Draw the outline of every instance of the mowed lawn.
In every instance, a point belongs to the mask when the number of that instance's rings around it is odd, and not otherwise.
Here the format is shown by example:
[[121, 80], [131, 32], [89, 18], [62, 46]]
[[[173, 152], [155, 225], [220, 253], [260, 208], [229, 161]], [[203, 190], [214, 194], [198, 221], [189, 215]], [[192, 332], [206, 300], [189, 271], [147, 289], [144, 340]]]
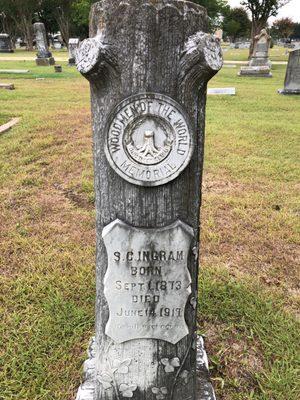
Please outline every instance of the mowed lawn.
[[[273, 66], [273, 79], [238, 78], [236, 68], [225, 68], [210, 83], [211, 87], [236, 87], [237, 95], [233, 97], [214, 96], [208, 98], [205, 170], [203, 191], [201, 272], [199, 298], [199, 332], [205, 335], [212, 371], [212, 376], [218, 399], [298, 400], [300, 396], [299, 371], [299, 215], [299, 173], [300, 97], [283, 97], [276, 93], [283, 85], [285, 66]], [[0, 355], [0, 400], [72, 400], [81, 379], [81, 366], [89, 339], [93, 334], [95, 286], [94, 266], [95, 238], [92, 148], [88, 83], [72, 68], [63, 63], [63, 74], [55, 74], [52, 67], [36, 68], [33, 62], [13, 61], [0, 61], [0, 68], [30, 69], [27, 75], [0, 75], [0, 81], [15, 83], [16, 91], [0, 91], [0, 117], [21, 116], [21, 123], [11, 131], [0, 136]]]

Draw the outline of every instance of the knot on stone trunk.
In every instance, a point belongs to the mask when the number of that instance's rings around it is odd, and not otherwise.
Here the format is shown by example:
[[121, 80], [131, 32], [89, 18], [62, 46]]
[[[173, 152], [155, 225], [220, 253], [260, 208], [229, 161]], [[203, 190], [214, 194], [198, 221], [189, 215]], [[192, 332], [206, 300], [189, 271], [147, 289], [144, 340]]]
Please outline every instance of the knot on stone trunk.
[[181, 57], [179, 78], [182, 85], [186, 80], [195, 85], [200, 83], [198, 81], [208, 81], [222, 68], [223, 62], [222, 52], [219, 40], [215, 38], [211, 35], [203, 32], [198, 32], [187, 40]]
[[77, 68], [80, 73], [84, 75], [98, 75], [102, 70], [105, 66], [115, 68], [117, 64], [116, 58], [114, 55], [110, 45], [104, 41], [103, 37], [101, 34], [91, 38], [82, 41], [75, 54]]

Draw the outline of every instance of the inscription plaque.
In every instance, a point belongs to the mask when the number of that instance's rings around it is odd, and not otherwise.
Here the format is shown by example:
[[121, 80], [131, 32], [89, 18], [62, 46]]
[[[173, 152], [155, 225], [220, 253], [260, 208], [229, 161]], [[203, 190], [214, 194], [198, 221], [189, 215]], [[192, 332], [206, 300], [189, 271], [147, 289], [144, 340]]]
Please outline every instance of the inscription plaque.
[[147, 93], [132, 96], [120, 103], [109, 118], [106, 130], [107, 134], [105, 151], [108, 160], [112, 168], [122, 177], [126, 180], [137, 185], [146, 186], [156, 186], [164, 184], [176, 178], [187, 166], [191, 158], [193, 150], [192, 131], [188, 118], [182, 107], [169, 97], [159, 94]]
[[184, 318], [186, 304], [191, 293], [191, 277], [188, 269], [187, 262], [194, 233], [192, 228], [179, 220], [170, 226], [159, 229], [144, 229], [132, 227], [121, 221], [116, 220], [103, 229], [103, 239], [106, 247], [108, 260], [108, 268], [104, 280], [104, 293], [109, 306], [109, 319], [106, 326], [106, 334], [118, 343], [145, 338], [162, 340], [175, 344], [189, 333], [188, 327]]

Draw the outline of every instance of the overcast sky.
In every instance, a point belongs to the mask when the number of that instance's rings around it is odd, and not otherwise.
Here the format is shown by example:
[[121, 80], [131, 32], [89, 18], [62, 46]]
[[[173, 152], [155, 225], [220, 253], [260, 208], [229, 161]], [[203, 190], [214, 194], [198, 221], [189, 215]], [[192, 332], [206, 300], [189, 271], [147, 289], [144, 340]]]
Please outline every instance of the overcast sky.
[[[275, 19], [285, 17], [290, 17], [292, 18], [294, 22], [300, 22], [300, 0], [291, 0], [290, 3], [285, 6], [280, 10], [278, 15]], [[229, 4], [234, 7], [240, 5], [240, 0], [229, 0]], [[274, 19], [273, 17], [270, 21], [271, 23]]]

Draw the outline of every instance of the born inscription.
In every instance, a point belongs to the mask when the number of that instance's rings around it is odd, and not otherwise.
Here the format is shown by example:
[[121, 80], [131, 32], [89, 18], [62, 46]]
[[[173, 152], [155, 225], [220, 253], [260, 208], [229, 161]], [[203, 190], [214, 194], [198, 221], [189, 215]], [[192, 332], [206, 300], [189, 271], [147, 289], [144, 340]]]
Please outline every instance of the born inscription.
[[144, 338], [163, 340], [175, 344], [189, 333], [185, 318], [185, 307], [191, 292], [191, 277], [187, 266], [187, 262], [194, 234], [192, 228], [180, 221], [161, 229], [142, 229], [132, 227], [117, 219], [103, 230], [103, 239], [106, 247], [108, 260], [108, 268], [104, 280], [104, 291], [109, 307], [109, 319], [106, 326], [106, 334], [118, 343]]

